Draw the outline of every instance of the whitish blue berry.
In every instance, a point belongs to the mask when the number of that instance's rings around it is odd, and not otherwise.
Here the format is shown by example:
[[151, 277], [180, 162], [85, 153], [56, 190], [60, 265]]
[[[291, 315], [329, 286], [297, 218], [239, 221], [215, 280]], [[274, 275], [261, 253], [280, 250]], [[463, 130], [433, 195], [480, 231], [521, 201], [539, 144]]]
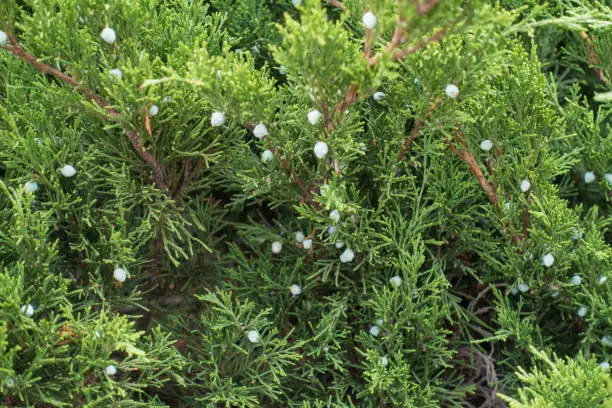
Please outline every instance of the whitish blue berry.
[[581, 284], [582, 280], [581, 276], [577, 275], [575, 275], [570, 279], [570, 283], [573, 285], [578, 286]]
[[127, 272], [125, 269], [121, 268], [118, 268], [114, 270], [113, 275], [114, 279], [118, 281], [119, 282], [123, 282], [126, 280], [127, 276]]
[[301, 294], [302, 290], [300, 286], [296, 284], [292, 284], [289, 288], [290, 292], [293, 296], [297, 296], [297, 295]]
[[485, 140], [483, 140], [480, 144], [480, 148], [484, 151], [488, 152], [489, 151], [493, 148], [493, 143], [491, 140], [487, 139]]
[[22, 314], [27, 317], [32, 317], [34, 313], [34, 309], [32, 305], [30, 304], [25, 305], [21, 306], [21, 310], [20, 308]]
[[111, 78], [117, 79], [121, 79], [123, 78], [123, 74], [121, 70], [119, 69], [111, 69], [109, 72]]
[[256, 138], [261, 139], [267, 135], [268, 133], [267, 127], [262, 123], [257, 124], [253, 130], [253, 133]]
[[386, 96], [385, 93], [381, 92], [375, 92], [373, 95], [373, 99], [377, 102], [378, 102], [382, 101], [385, 97]]
[[402, 282], [402, 278], [400, 276], [396, 275], [392, 277], [391, 277], [389, 281], [393, 286], [398, 287], [400, 286]]
[[257, 330], [252, 330], [247, 333], [247, 337], [250, 342], [254, 344], [256, 344], [260, 342], [260, 336]]
[[113, 365], [108, 365], [105, 369], [105, 371], [108, 376], [112, 376], [116, 375], [117, 371], [117, 368]]
[[531, 188], [531, 184], [528, 179], [523, 179], [520, 183], [520, 188], [522, 192], [526, 192], [530, 190]]
[[323, 159], [327, 154], [329, 150], [327, 143], [320, 141], [315, 144], [315, 145], [313, 150], [315, 155], [318, 159]]
[[448, 84], [445, 89], [445, 94], [449, 97], [454, 99], [455, 98], [459, 95], [459, 90], [457, 86], [453, 84]]
[[222, 126], [224, 125], [226, 120], [225, 115], [225, 113], [216, 111], [212, 113], [211, 118], [211, 126], [216, 127]]
[[320, 112], [317, 110], [313, 110], [307, 113], [308, 120], [311, 125], [316, 125], [318, 122], [321, 116], [321, 112]]
[[273, 254], [278, 254], [281, 252], [282, 248], [282, 243], [278, 241], [274, 241], [273, 243], [272, 241], [271, 247]]
[[77, 172], [75, 168], [71, 165], [66, 165], [62, 167], [61, 172], [63, 176], [69, 178], [74, 176]]
[[346, 249], [340, 256], [340, 260], [342, 263], [346, 263], [351, 262], [354, 258], [354, 254], [353, 250], [349, 249]]
[[545, 267], [549, 267], [553, 265], [554, 261], [554, 257], [552, 254], [548, 253], [542, 257], [542, 263]]
[[25, 190], [29, 193], [33, 193], [37, 191], [39, 187], [37, 182], [35, 181], [28, 181], [25, 185]]
[[270, 150], [266, 150], [262, 153], [261, 158], [263, 162], [269, 162], [273, 160], [274, 159], [274, 155], [272, 151]]
[[103, 40], [104, 41], [109, 44], [113, 44], [116, 40], [116, 32], [111, 28], [107, 27], [102, 30], [100, 36]]
[[331, 211], [329, 215], [330, 219], [335, 223], [339, 222], [340, 218], [340, 212], [336, 209], [335, 209]]
[[364, 14], [362, 18], [362, 22], [366, 29], [372, 29], [376, 26], [377, 20], [376, 16], [370, 11], [369, 11], [365, 13]]

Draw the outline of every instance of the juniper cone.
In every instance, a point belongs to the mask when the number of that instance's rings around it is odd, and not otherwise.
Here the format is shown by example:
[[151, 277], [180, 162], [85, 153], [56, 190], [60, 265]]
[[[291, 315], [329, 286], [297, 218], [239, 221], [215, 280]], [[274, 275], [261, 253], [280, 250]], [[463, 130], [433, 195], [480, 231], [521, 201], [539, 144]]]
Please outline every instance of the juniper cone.
[[612, 356], [611, 258], [612, 146], [612, 9], [608, 1], [462, 0], [168, 0], [1, 0], [0, 5], [0, 407], [38, 407], [435, 408], [580, 408], [612, 406], [610, 367]]

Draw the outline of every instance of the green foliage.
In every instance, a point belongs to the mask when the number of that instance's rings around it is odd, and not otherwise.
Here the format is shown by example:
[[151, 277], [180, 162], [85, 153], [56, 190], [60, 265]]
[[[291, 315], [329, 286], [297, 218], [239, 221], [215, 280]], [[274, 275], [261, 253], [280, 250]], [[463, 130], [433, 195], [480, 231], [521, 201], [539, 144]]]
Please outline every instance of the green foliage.
[[593, 359], [587, 359], [580, 355], [575, 359], [560, 359], [555, 355], [551, 358], [545, 353], [532, 349], [533, 355], [545, 365], [544, 369], [533, 368], [529, 373], [520, 367], [518, 374], [520, 380], [526, 385], [518, 391], [520, 400], [505, 397], [511, 408], [532, 408], [541, 407], [568, 408], [582, 406], [609, 406], [612, 402], [612, 395], [610, 391], [610, 378], [607, 370], [602, 370]]
[[[506, 400], [512, 407], [583, 407], [610, 404], [608, 372], [601, 369], [610, 359], [612, 311], [610, 224], [612, 146], [609, 97], [612, 68], [610, 7], [597, 1], [328, 1], [193, 1], [7, 0], [0, 3], [0, 30], [10, 37], [0, 51], [0, 402], [4, 406], [365, 407], [435, 407], [502, 406]], [[376, 26], [367, 30], [361, 22], [365, 9], [376, 14]], [[99, 35], [106, 26], [115, 30], [117, 40], [110, 45]], [[266, 137], [253, 137], [259, 123], [268, 129]], [[213, 121], [212, 114], [224, 114], [224, 124]], [[62, 170], [68, 165], [77, 171], [70, 177]], [[327, 153], [313, 150], [325, 142]]]

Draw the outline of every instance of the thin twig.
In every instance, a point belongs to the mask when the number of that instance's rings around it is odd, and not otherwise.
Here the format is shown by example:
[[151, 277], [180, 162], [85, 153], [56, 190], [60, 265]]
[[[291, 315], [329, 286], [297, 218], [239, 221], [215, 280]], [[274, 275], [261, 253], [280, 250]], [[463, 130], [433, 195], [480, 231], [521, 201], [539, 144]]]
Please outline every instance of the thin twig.
[[334, 115], [339, 119], [341, 113], [342, 115], [350, 105], [357, 101], [358, 97], [358, 89], [356, 85], [350, 85], [344, 97], [338, 104], [336, 107]]
[[429, 13], [440, 1], [441, 0], [432, 0], [427, 3], [423, 4], [418, 0], [415, 0], [415, 4], [417, 9], [418, 15], [423, 16]]
[[[393, 56], [393, 60], [397, 61], [405, 59], [409, 55], [414, 53], [424, 48], [431, 43], [441, 40], [448, 30], [450, 26], [442, 28], [426, 39], [422, 40], [408, 49], [401, 50], [397, 50]], [[387, 48], [387, 52], [390, 52], [398, 46], [403, 38], [401, 33], [397, 38], [394, 33], [392, 41]], [[377, 55], [370, 57], [368, 61], [370, 66], [376, 65], [381, 55], [378, 52]]]
[[425, 47], [432, 42], [436, 42], [440, 40], [447, 32], [449, 27], [443, 27], [428, 38], [423, 40], [411, 47], [407, 49], [403, 50], [398, 50], [394, 56], [394, 60], [403, 60], [407, 56], [418, 51], [419, 50]]
[[338, 8], [344, 12], [346, 10], [342, 2], [341, 2], [337, 0], [326, 0], [327, 3], [337, 8]]
[[403, 26], [405, 22], [400, 13], [398, 12], [396, 24], [391, 42], [389, 44], [386, 49], [387, 52], [391, 52], [401, 44], [404, 39], [404, 28]]
[[365, 40], [364, 51], [365, 57], [369, 59], [371, 57], [372, 47], [372, 42], [373, 44], [372, 37], [372, 30], [370, 29], [366, 29], [365, 34]]
[[523, 251], [527, 250], [526, 249], [527, 242], [528, 236], [528, 230], [530, 222], [530, 218], [529, 207], [531, 203], [531, 191], [527, 191], [527, 204], [525, 205], [523, 219], [523, 236], [524, 246]]
[[478, 165], [473, 154], [469, 149], [465, 140], [465, 136], [461, 130], [457, 127], [455, 134], [455, 139], [462, 147], [460, 150], [456, 149], [448, 138], [445, 140], [450, 149], [462, 160], [469, 166], [470, 170], [487, 194], [492, 204], [499, 210], [499, 200], [496, 191], [483, 174]]
[[283, 159], [275, 148], [269, 145], [266, 147], [271, 151], [272, 151], [276, 158], [290, 174], [302, 192], [305, 201], [318, 207], [317, 203], [314, 202], [312, 196], [311, 192], [306, 186], [302, 180], [287, 161]]
[[163, 166], [156, 159], [152, 154], [147, 151], [143, 144], [141, 137], [135, 131], [126, 129], [124, 131], [137, 153], [149, 166], [152, 170], [154, 174], [156, 184], [160, 190], [164, 191], [168, 191], [168, 188], [164, 180], [164, 175]]
[[424, 119], [417, 122], [412, 131], [410, 136], [406, 140], [403, 147], [398, 156], [397, 162], [400, 162], [404, 157], [406, 153], [409, 146], [416, 138], [421, 127], [425, 121], [427, 121], [436, 108], [438, 103], [440, 102], [439, 96], [431, 105]]
[[191, 163], [189, 159], [184, 159], [183, 172], [183, 179], [180, 186], [177, 190], [172, 196], [180, 197], [186, 189], [192, 180], [199, 174], [203, 167], [204, 161], [203, 157], [196, 162], [195, 167], [191, 168]]
[[606, 85], [609, 84], [607, 80], [602, 69], [600, 68], [601, 64], [597, 55], [596, 52], [592, 37], [589, 37], [586, 32], [580, 33], [587, 43], [586, 48], [588, 52], [588, 62], [592, 65], [598, 79]]

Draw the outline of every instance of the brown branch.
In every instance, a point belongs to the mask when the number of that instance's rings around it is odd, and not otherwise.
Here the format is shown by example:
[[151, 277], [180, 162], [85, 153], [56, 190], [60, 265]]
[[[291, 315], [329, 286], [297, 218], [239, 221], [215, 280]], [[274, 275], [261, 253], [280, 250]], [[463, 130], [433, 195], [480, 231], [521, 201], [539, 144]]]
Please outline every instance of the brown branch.
[[495, 179], [495, 170], [493, 166], [492, 161], [488, 158], [487, 157], [486, 161], [492, 180], [491, 184], [493, 189], [496, 190], [497, 190], [497, 183]]
[[266, 147], [271, 151], [272, 151], [276, 158], [290, 174], [302, 192], [305, 201], [309, 203], [314, 205], [315, 207], [319, 207], [318, 204], [313, 201], [312, 194], [310, 190], [306, 186], [302, 180], [287, 161], [283, 159], [275, 148], [269, 145]]
[[601, 64], [597, 55], [593, 41], [593, 38], [588, 36], [586, 32], [580, 33], [587, 43], [586, 48], [588, 52], [588, 62], [595, 67], [593, 67], [594, 72], [595, 70], [596, 75], [600, 81], [607, 85], [608, 82], [606, 78], [602, 69], [600, 68]]
[[358, 89], [356, 85], [350, 85], [343, 99], [337, 104], [335, 111], [335, 117], [339, 117], [340, 114], [345, 112], [348, 107], [352, 104], [357, 101], [358, 97]]
[[524, 209], [523, 220], [523, 235], [524, 247], [523, 249], [525, 252], [527, 243], [528, 235], [528, 231], [530, 220], [529, 206], [531, 203], [531, 191], [529, 191], [525, 194], [527, 194], [527, 204]]
[[344, 12], [346, 10], [342, 2], [341, 2], [337, 0], [326, 0], [327, 3], [337, 8], [338, 8]]
[[8, 36], [11, 46], [2, 47], [15, 55], [25, 62], [29, 64], [38, 71], [44, 74], [53, 76], [55, 78], [72, 86], [77, 90], [85, 94], [89, 100], [93, 101], [100, 107], [106, 110], [113, 116], [117, 116], [120, 114], [113, 109], [105, 102], [91, 89], [81, 84], [70, 76], [61, 72], [47, 64], [38, 61], [36, 57], [24, 50], [16, 41], [12, 34], [9, 33]]
[[386, 49], [387, 52], [391, 52], [401, 44], [404, 39], [404, 28], [403, 26], [405, 22], [404, 20], [398, 12], [396, 24], [391, 42], [389, 44]]
[[[43, 74], [50, 75], [63, 82], [70, 85], [78, 91], [86, 95], [86, 97], [108, 113], [112, 118], [117, 118], [121, 115], [117, 110], [112, 107], [90, 88], [80, 83], [72, 77], [42, 62], [38, 61], [36, 57], [26, 51], [22, 46], [18, 44], [13, 35], [9, 32], [8, 37], [11, 45], [2, 47], [33, 67], [35, 69]], [[164, 180], [163, 167], [161, 163], [145, 149], [141, 138], [138, 133], [132, 130], [124, 129], [124, 131], [138, 155], [147, 163], [154, 173], [156, 185], [160, 190], [165, 191], [169, 190]]]
[[155, 182], [159, 189], [163, 191], [168, 191], [168, 188], [164, 180], [164, 174], [163, 167], [156, 159], [152, 154], [148, 152], [144, 146], [141, 138], [136, 132], [131, 130], [125, 129], [124, 131], [137, 153], [149, 166], [153, 172], [155, 178]]
[[461, 145], [461, 149], [459, 150], [454, 147], [451, 141], [447, 137], [445, 140], [450, 149], [462, 160], [469, 166], [470, 170], [488, 196], [490, 201], [499, 211], [499, 200], [495, 189], [489, 182], [483, 174], [478, 165], [473, 154], [469, 149], [465, 141], [463, 133], [458, 127], [455, 133], [455, 140]]
[[418, 15], [423, 16], [429, 13], [440, 1], [441, 0], [432, 0], [427, 3], [423, 4], [421, 4], [420, 0], [415, 0], [415, 4], [417, 9]]
[[365, 34], [365, 39], [364, 52], [365, 56], [369, 59], [371, 57], [372, 47], [372, 30], [370, 29], [366, 29]]
[[406, 140], [403, 147], [398, 156], [397, 162], [400, 162], [404, 157], [406, 153], [409, 146], [416, 138], [421, 127], [425, 121], [429, 119], [429, 118], [436, 108], [438, 103], [440, 102], [439, 96], [431, 105], [424, 119], [417, 122], [412, 131], [410, 136]]
[[398, 50], [394, 56], [394, 60], [403, 60], [406, 56], [411, 54], [425, 47], [432, 42], [436, 42], [440, 40], [446, 33], [449, 27], [444, 27], [439, 30], [427, 39], [423, 40], [411, 47], [407, 49], [403, 50]]
[[184, 159], [183, 170], [183, 179], [180, 186], [177, 190], [172, 196], [180, 197], [186, 189], [192, 180], [199, 174], [203, 167], [204, 161], [203, 157], [196, 162], [195, 167], [191, 168], [191, 161], [188, 159]]
[[[405, 59], [409, 55], [414, 53], [424, 48], [431, 43], [439, 41], [445, 35], [448, 30], [450, 26], [442, 28], [426, 39], [422, 40], [418, 43], [407, 49], [401, 50], [397, 50], [393, 56], [393, 60], [397, 61]], [[392, 41], [387, 48], [387, 51], [390, 52], [398, 46], [403, 38], [403, 35], [396, 38], [395, 33]], [[371, 67], [377, 64], [380, 57], [380, 52], [378, 54], [369, 58], [368, 62]]]

